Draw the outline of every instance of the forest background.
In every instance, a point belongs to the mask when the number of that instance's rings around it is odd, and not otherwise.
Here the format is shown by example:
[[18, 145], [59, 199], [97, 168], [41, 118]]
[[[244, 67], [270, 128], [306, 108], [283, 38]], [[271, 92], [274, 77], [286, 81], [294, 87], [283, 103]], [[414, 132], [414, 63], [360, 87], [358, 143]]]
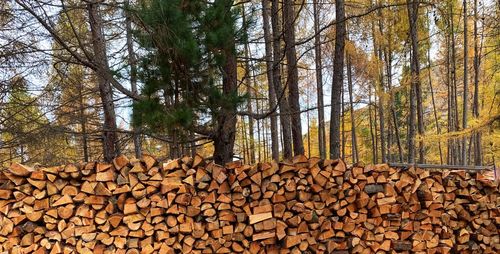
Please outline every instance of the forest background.
[[493, 165], [500, 157], [500, 71], [499, 1], [477, 0], [414, 1], [372, 0], [305, 0], [301, 1], [163, 0], [5, 0], [0, 2], [0, 162], [5, 166], [14, 161], [34, 164], [53, 165], [76, 161], [108, 160], [121, 153], [139, 157], [142, 153], [171, 158], [197, 153], [221, 163], [236, 159], [251, 163], [287, 158], [297, 154], [327, 158], [343, 158], [349, 163], [411, 162], [465, 165]]

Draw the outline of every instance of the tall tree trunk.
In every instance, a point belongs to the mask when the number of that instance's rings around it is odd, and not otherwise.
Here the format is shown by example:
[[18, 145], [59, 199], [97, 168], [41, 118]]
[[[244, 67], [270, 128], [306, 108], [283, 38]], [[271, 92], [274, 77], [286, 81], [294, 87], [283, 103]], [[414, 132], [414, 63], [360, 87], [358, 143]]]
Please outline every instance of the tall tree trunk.
[[78, 94], [79, 98], [79, 111], [80, 123], [82, 130], [82, 136], [83, 156], [83, 160], [86, 162], [90, 161], [89, 160], [88, 147], [88, 142], [87, 123], [87, 119], [85, 113], [85, 108], [86, 106], [84, 102], [83, 91], [83, 84], [79, 84]]
[[[138, 94], [137, 83], [137, 67], [136, 62], [137, 62], [133, 44], [132, 29], [132, 24], [130, 10], [128, 10], [130, 4], [130, 0], [125, 0], [126, 32], [126, 40], [128, 55], [128, 63], [130, 67], [130, 79], [131, 89], [132, 93], [136, 95]], [[141, 158], [142, 154], [142, 147], [140, 133], [140, 129], [133, 127], [133, 133], [134, 151], [136, 158]]]
[[395, 138], [398, 150], [398, 158], [399, 162], [403, 162], [403, 152], [401, 142], [401, 137], [399, 131], [399, 124], [394, 106], [394, 95], [392, 89], [392, 33], [392, 29], [395, 23], [392, 23], [388, 28], [389, 30], [387, 34], [388, 37], [387, 42], [387, 46], [384, 52], [384, 61], [386, 64], [387, 86], [389, 93], [389, 102], [391, 115]]
[[[375, 151], [375, 158], [373, 163], [379, 163], [378, 159], [379, 151], [378, 134], [377, 117], [378, 108], [377, 105], [377, 97], [375, 96], [372, 98], [374, 99], [373, 104], [373, 108], [374, 116], [373, 121], [374, 121], [373, 125], [375, 141], [374, 151]], [[374, 84], [374, 87], [373, 87], [375, 95], [377, 89]], [[372, 103], [370, 100], [370, 104]]]
[[[452, 125], [452, 132], [459, 130], [458, 113], [457, 92], [456, 61], [455, 34], [453, 6], [451, 3], [449, 7], [450, 12], [451, 40], [451, 98], [452, 104], [451, 102], [452, 119], [451, 117]], [[460, 164], [460, 144], [456, 138], [452, 138], [452, 158], [453, 164]]]
[[[276, 103], [276, 92], [275, 87], [273, 83], [273, 74], [272, 45], [271, 43], [272, 41], [269, 24], [269, 17], [270, 11], [269, 0], [262, 0], [262, 5], [263, 25], [265, 45], [266, 74], [268, 83], [269, 111], [274, 108]], [[273, 113], [270, 117], [271, 143], [271, 151], [272, 159], [278, 161], [279, 159], [279, 140], [278, 133], [277, 116]]]
[[[436, 106], [434, 92], [432, 81], [431, 64], [430, 46], [428, 52], [428, 74], [429, 86], [431, 95], [433, 111], [434, 118], [436, 126], [437, 135], [439, 136], [441, 132], [441, 131], [438, 119]], [[440, 164], [444, 164], [443, 160], [442, 149], [440, 140], [438, 140], [438, 145], [440, 160]]]
[[391, 119], [391, 117], [389, 114], [389, 118], [387, 122], [387, 158], [388, 162], [395, 162], [393, 150], [394, 140], [394, 130]]
[[[261, 140], [261, 133], [262, 133], [261, 129], [262, 123], [260, 119], [258, 119], [257, 122], [257, 138], [256, 142], [257, 146], [258, 161], [262, 161], [262, 152], [266, 153], [265, 152], [265, 145], [264, 147], [264, 151], [262, 151]], [[257, 86], [256, 75], [253, 69], [252, 68], [251, 74], [252, 72], [252, 77], [253, 85], [252, 89], [255, 95], [258, 95], [258, 91], [256, 89]], [[260, 113], [259, 99], [257, 99], [256, 102], [256, 113]], [[255, 163], [255, 151], [253, 157], [254, 162], [252, 163]], [[255, 150], [255, 141], [253, 145], [253, 150]], [[250, 58], [252, 57], [250, 53]]]
[[87, 5], [89, 16], [89, 22], [91, 30], [92, 43], [95, 61], [98, 66], [97, 80], [101, 99], [103, 106], [104, 119], [103, 130], [103, 146], [104, 160], [110, 162], [113, 158], [119, 154], [116, 119], [113, 97], [113, 92], [109, 81], [104, 74], [109, 70], [108, 60], [106, 54], [106, 45], [102, 25], [103, 24], [101, 16], [99, 12], [99, 3], [90, 1]]
[[[474, 86], [473, 109], [473, 114], [474, 118], [479, 119], [479, 75], [480, 61], [478, 44], [477, 21], [478, 23], [477, 4], [477, 0], [474, 0]], [[473, 138], [474, 146], [474, 165], [482, 165], [481, 137], [480, 131], [474, 132], [474, 140]]]
[[[446, 75], [447, 97], [447, 133], [451, 132], [453, 128], [452, 123], [452, 98], [451, 69], [450, 64], [451, 66], [451, 59], [450, 55], [451, 53], [450, 46], [451, 48], [450, 41], [450, 35], [448, 32], [445, 35], [446, 51], [446, 56], [445, 60], [446, 62], [445, 67], [446, 65]], [[447, 163], [451, 165], [453, 164], [453, 145], [452, 140], [448, 138], [447, 141]], [[449, 25], [449, 21], [445, 24]]]
[[[423, 114], [423, 96], [421, 83], [420, 78], [420, 57], [417, 55], [413, 60], [415, 65], [417, 81], [416, 82], [416, 90], [417, 114], [418, 124], [419, 144], [418, 149], [419, 147], [419, 163], [425, 163], [425, 152], [424, 139], [425, 130]], [[415, 39], [416, 51], [418, 55], [418, 30], [417, 26], [419, 2], [415, 0], [413, 4], [414, 6], [415, 32], [415, 36], [414, 41]]]
[[240, 131], [242, 136], [242, 140], [243, 152], [242, 157], [243, 155], [243, 161], [244, 163], [248, 163], [249, 162], [248, 147], [248, 142], [247, 133], [246, 124], [244, 120], [244, 117], [240, 117]]
[[399, 130], [399, 124], [398, 119], [396, 114], [396, 110], [394, 108], [393, 101], [392, 103], [392, 107], [391, 111], [394, 128], [395, 135], [397, 147], [398, 147], [398, 158], [399, 162], [403, 162], [403, 151], [401, 142], [401, 138]]
[[295, 35], [294, 22], [295, 20], [294, 1], [290, 0], [284, 0], [283, 5], [284, 36], [285, 48], [285, 52], [287, 63], [287, 86], [289, 90], [289, 101], [291, 117], [291, 127], [293, 142], [293, 147], [294, 155], [304, 154], [304, 150], [302, 137], [300, 113], [299, 91], [298, 84], [298, 78], [297, 59], [295, 45]]
[[[236, 129], [237, 117], [236, 118], [237, 105], [235, 104], [223, 107], [217, 114], [216, 119], [217, 124], [214, 135], [214, 153], [213, 155], [215, 163], [223, 165], [228, 162], [232, 161], [233, 158]], [[236, 54], [235, 37], [227, 38], [225, 47], [223, 53], [224, 60], [222, 84], [222, 91], [224, 95], [233, 96], [238, 93], [237, 86], [237, 61]], [[231, 15], [231, 9], [234, 1], [226, 1], [225, 7], [227, 11], [227, 15]]]
[[[179, 94], [179, 84], [180, 80], [176, 79], [174, 81], [174, 90], [173, 94], [170, 93], [168, 89], [163, 89], [163, 96], [165, 103], [165, 110], [167, 110], [178, 105], [180, 97]], [[170, 148], [170, 158], [178, 158], [181, 156], [182, 150], [182, 143], [179, 142], [179, 129], [175, 128], [171, 130], [169, 134], [170, 134], [172, 138], [172, 142], [169, 144], [167, 143]]]
[[[410, 27], [411, 49], [411, 82], [413, 93], [411, 97], [416, 99], [413, 101], [413, 105], [416, 109], [417, 113], [418, 127], [418, 133], [420, 136], [418, 151], [419, 157], [418, 162], [423, 164], [424, 160], [424, 151], [423, 142], [422, 138], [424, 133], [423, 116], [422, 95], [420, 81], [420, 68], [419, 63], [418, 40], [417, 24], [418, 20], [418, 16], [419, 0], [411, 2], [407, 0], [407, 6], [409, 23]], [[415, 161], [415, 157], [413, 153], [409, 156], [409, 162], [412, 163]], [[414, 125], [415, 122], [413, 121], [414, 111], [412, 106], [411, 112], [412, 119], [410, 119], [411, 124]], [[410, 139], [414, 142], [414, 130], [412, 131]]]
[[[441, 131], [438, 119], [436, 106], [434, 92], [432, 81], [432, 71], [431, 56], [430, 51], [431, 53], [431, 49], [429, 46], [427, 51], [428, 71], [428, 79], [431, 96], [432, 105], [433, 109], [433, 113], [436, 127], [436, 131], [438, 136], [440, 135]], [[438, 147], [440, 160], [440, 164], [444, 164], [442, 152], [442, 149], [440, 140], [438, 140]], [[430, 19], [429, 14], [429, 12], [427, 12], [427, 19]], [[430, 32], [430, 21], [429, 23], [429, 27], [428, 28]], [[429, 40], [429, 45], [431, 45], [430, 37]]]
[[[245, 43], [244, 48], [245, 62], [244, 67], [245, 65], [245, 70], [244, 83], [246, 86], [246, 92], [248, 97], [247, 104], [247, 111], [251, 114], [253, 113], [252, 100], [254, 92], [251, 84], [250, 77], [251, 75], [249, 59], [249, 47], [248, 43]], [[253, 134], [254, 132], [254, 121], [253, 117], [249, 116], [248, 118], [249, 144], [250, 142], [249, 153], [250, 157], [249, 160], [250, 164], [255, 163], [255, 139]], [[242, 20], [243, 24], [247, 24], [246, 18], [244, 4], [242, 10]], [[248, 34], [246, 28], [244, 32], [246, 35]]]
[[330, 137], [330, 158], [340, 158], [340, 110], [341, 90], [343, 83], [344, 52], [346, 31], [345, 24], [345, 17], [344, 0], [335, 0], [335, 17], [336, 21], [335, 46], [333, 66], [332, 94], [331, 99], [331, 104]]
[[263, 134], [262, 132], [263, 151], [263, 159], [259, 158], [259, 161], [268, 161], [269, 153], [269, 149], [270, 149], [268, 137], [269, 135], [268, 129], [269, 125], [268, 122], [270, 122], [269, 119], [264, 119], [262, 122]]
[[[260, 143], [260, 134], [262, 133], [261, 128], [261, 124], [259, 120], [257, 120], [257, 142], [256, 142], [253, 143], [253, 147], [254, 151], [255, 151], [255, 143], [257, 143], [257, 152], [258, 158], [257, 156], [258, 161], [261, 161], [262, 155], [262, 147]], [[252, 164], [255, 163], [255, 152], [254, 153], [253, 151], [252, 157], [251, 157], [253, 161]], [[257, 100], [257, 110], [259, 107], [258, 105], [259, 103]], [[258, 109], [257, 112], [259, 112]]]
[[369, 121], [370, 132], [372, 149], [372, 163], [375, 164], [376, 164], [377, 155], [376, 143], [376, 133], [374, 133], [374, 128], [375, 124], [373, 123], [372, 112], [372, 104], [371, 97], [372, 95], [371, 90], [371, 86], [369, 86], [369, 96], [368, 94], [369, 101], [368, 105]]
[[352, 73], [352, 68], [351, 63], [350, 56], [348, 53], [347, 56], [346, 63], [347, 67], [348, 89], [349, 96], [350, 112], [351, 129], [352, 147], [352, 153], [353, 159], [352, 157], [353, 164], [357, 163], [359, 160], [357, 141], [356, 134], [356, 129], [355, 118], [353, 102], [353, 94]]
[[[307, 128], [307, 143], [308, 147], [307, 156], [309, 157], [313, 156], [311, 154], [311, 135], [310, 120], [309, 111], [306, 112]], [[309, 104], [308, 102], [306, 107], [309, 108]]]
[[[463, 96], [463, 110], [462, 114], [463, 114], [462, 128], [464, 131], [467, 127], [468, 95], [468, 39], [467, 8], [467, 0], [463, 0], [463, 20], [464, 30], [463, 34], [464, 38], [464, 64], [463, 69], [464, 67], [463, 82], [464, 87]], [[462, 140], [462, 144], [461, 159], [464, 166], [468, 164], [466, 156], [467, 138], [463, 136]]]
[[379, 83], [378, 92], [378, 105], [379, 119], [380, 139], [381, 159], [382, 163], [386, 163], [387, 161], [387, 156], [386, 135], [387, 132], [385, 127], [384, 106], [384, 100], [385, 92], [384, 90], [382, 70], [380, 70], [379, 80], [378, 85]]
[[415, 87], [413, 79], [414, 79], [413, 70], [412, 73], [412, 79], [410, 87], [409, 98], [409, 107], [408, 130], [408, 163], [415, 163], [415, 132], [416, 112], [416, 107], [415, 103], [416, 97]]
[[341, 145], [341, 151], [342, 151], [341, 155], [341, 159], [345, 161], [345, 122], [344, 118], [345, 114], [344, 101], [344, 87], [342, 84], [341, 95], [341, 140], [342, 138]]
[[[217, 126], [214, 137], [214, 161], [219, 164], [222, 165], [233, 160], [233, 151], [235, 139], [237, 117], [236, 119], [236, 105], [231, 105], [227, 107], [223, 107], [216, 117], [217, 122]], [[228, 95], [234, 95], [237, 91], [237, 62], [235, 52], [235, 42], [233, 37], [227, 42], [231, 45], [225, 51], [225, 61], [223, 71], [223, 94]]]
[[[386, 133], [384, 117], [384, 96], [385, 90], [384, 92], [383, 71], [383, 65], [379, 63], [378, 70], [378, 80], [376, 81], [377, 85], [376, 90], [376, 94], [378, 98], [379, 125], [381, 158], [382, 163], [387, 162], [386, 153], [386, 146], [385, 133]], [[374, 35], [373, 41], [374, 45], [374, 56], [377, 57], [378, 61], [382, 63], [382, 43], [377, 41]], [[380, 35], [382, 36], [383, 29], [382, 25], [382, 21], [381, 9], [378, 12], [378, 27]], [[376, 35], [374, 31], [373, 34]]]
[[277, 97], [279, 105], [280, 113], [280, 117], [283, 152], [283, 157], [288, 159], [292, 157], [292, 144], [290, 115], [290, 111], [288, 101], [285, 95], [285, 91], [282, 86], [281, 79], [281, 69], [280, 65], [282, 52], [280, 43], [281, 31], [280, 25], [279, 2], [278, 0], [272, 0], [271, 11], [272, 12], [271, 19], [271, 23], [273, 35], [273, 83]]
[[315, 62], [316, 84], [317, 95], [318, 117], [318, 143], [320, 158], [325, 159], [326, 157], [326, 135], [324, 115], [324, 104], [322, 72], [322, 57], [321, 40], [319, 20], [319, 8], [317, 0], [313, 0], [313, 4], [314, 28], [315, 35], [314, 39], [315, 43]]

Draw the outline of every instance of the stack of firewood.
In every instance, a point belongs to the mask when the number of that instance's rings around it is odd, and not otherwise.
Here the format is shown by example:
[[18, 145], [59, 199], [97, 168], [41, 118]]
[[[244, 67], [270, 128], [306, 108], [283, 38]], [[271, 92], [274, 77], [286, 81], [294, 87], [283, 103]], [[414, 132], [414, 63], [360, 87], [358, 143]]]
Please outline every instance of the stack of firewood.
[[251, 166], [232, 161], [224, 167], [204, 161], [200, 156], [183, 158], [162, 163], [147, 155], [141, 161], [120, 156], [112, 164], [98, 163], [74, 164], [56, 167], [34, 168], [16, 164], [0, 172], [0, 252], [17, 253], [276, 253], [406, 253], [414, 252], [431, 253], [500, 253], [500, 198], [498, 182], [492, 182], [479, 173], [446, 170], [437, 172], [419, 169], [398, 169], [383, 165], [348, 168], [341, 160], [323, 160], [298, 156], [291, 161], [278, 163], [261, 163]]

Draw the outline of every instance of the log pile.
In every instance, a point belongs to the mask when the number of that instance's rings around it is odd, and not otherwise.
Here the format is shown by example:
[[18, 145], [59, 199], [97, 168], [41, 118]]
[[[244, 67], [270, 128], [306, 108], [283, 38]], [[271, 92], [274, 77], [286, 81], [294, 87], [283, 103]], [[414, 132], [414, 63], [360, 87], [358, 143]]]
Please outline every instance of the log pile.
[[204, 161], [199, 155], [160, 163], [150, 156], [145, 156], [142, 161], [120, 156], [111, 164], [99, 163], [73, 164], [56, 167], [36, 168], [15, 164], [0, 172], [0, 253], [265, 253], [500, 253], [500, 205], [499, 184], [484, 178], [482, 174], [445, 171], [435, 172], [419, 169], [398, 169], [383, 165], [347, 168], [341, 160], [323, 160], [299, 156], [288, 162], [261, 163], [251, 166], [232, 161], [224, 167]]

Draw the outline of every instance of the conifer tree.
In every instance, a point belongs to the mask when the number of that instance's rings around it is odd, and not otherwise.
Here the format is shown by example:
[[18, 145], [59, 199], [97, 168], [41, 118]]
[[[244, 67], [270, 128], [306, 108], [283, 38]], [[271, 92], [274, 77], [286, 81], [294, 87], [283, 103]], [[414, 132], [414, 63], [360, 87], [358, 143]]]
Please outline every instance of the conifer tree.
[[146, 29], [138, 33], [139, 43], [147, 53], [142, 57], [139, 76], [144, 84], [142, 91], [142, 99], [134, 104], [133, 120], [136, 126], [142, 125], [153, 132], [162, 133], [179, 139], [175, 142], [188, 142], [190, 138], [189, 132], [192, 131], [214, 142], [214, 160], [221, 164], [232, 160], [236, 128], [236, 109], [245, 99], [237, 94], [236, 59], [236, 42], [242, 38], [236, 27], [237, 10], [233, 9], [233, 0], [217, 0], [212, 3], [198, 0], [182, 1], [155, 0], [141, 3], [138, 7], [138, 13]]

